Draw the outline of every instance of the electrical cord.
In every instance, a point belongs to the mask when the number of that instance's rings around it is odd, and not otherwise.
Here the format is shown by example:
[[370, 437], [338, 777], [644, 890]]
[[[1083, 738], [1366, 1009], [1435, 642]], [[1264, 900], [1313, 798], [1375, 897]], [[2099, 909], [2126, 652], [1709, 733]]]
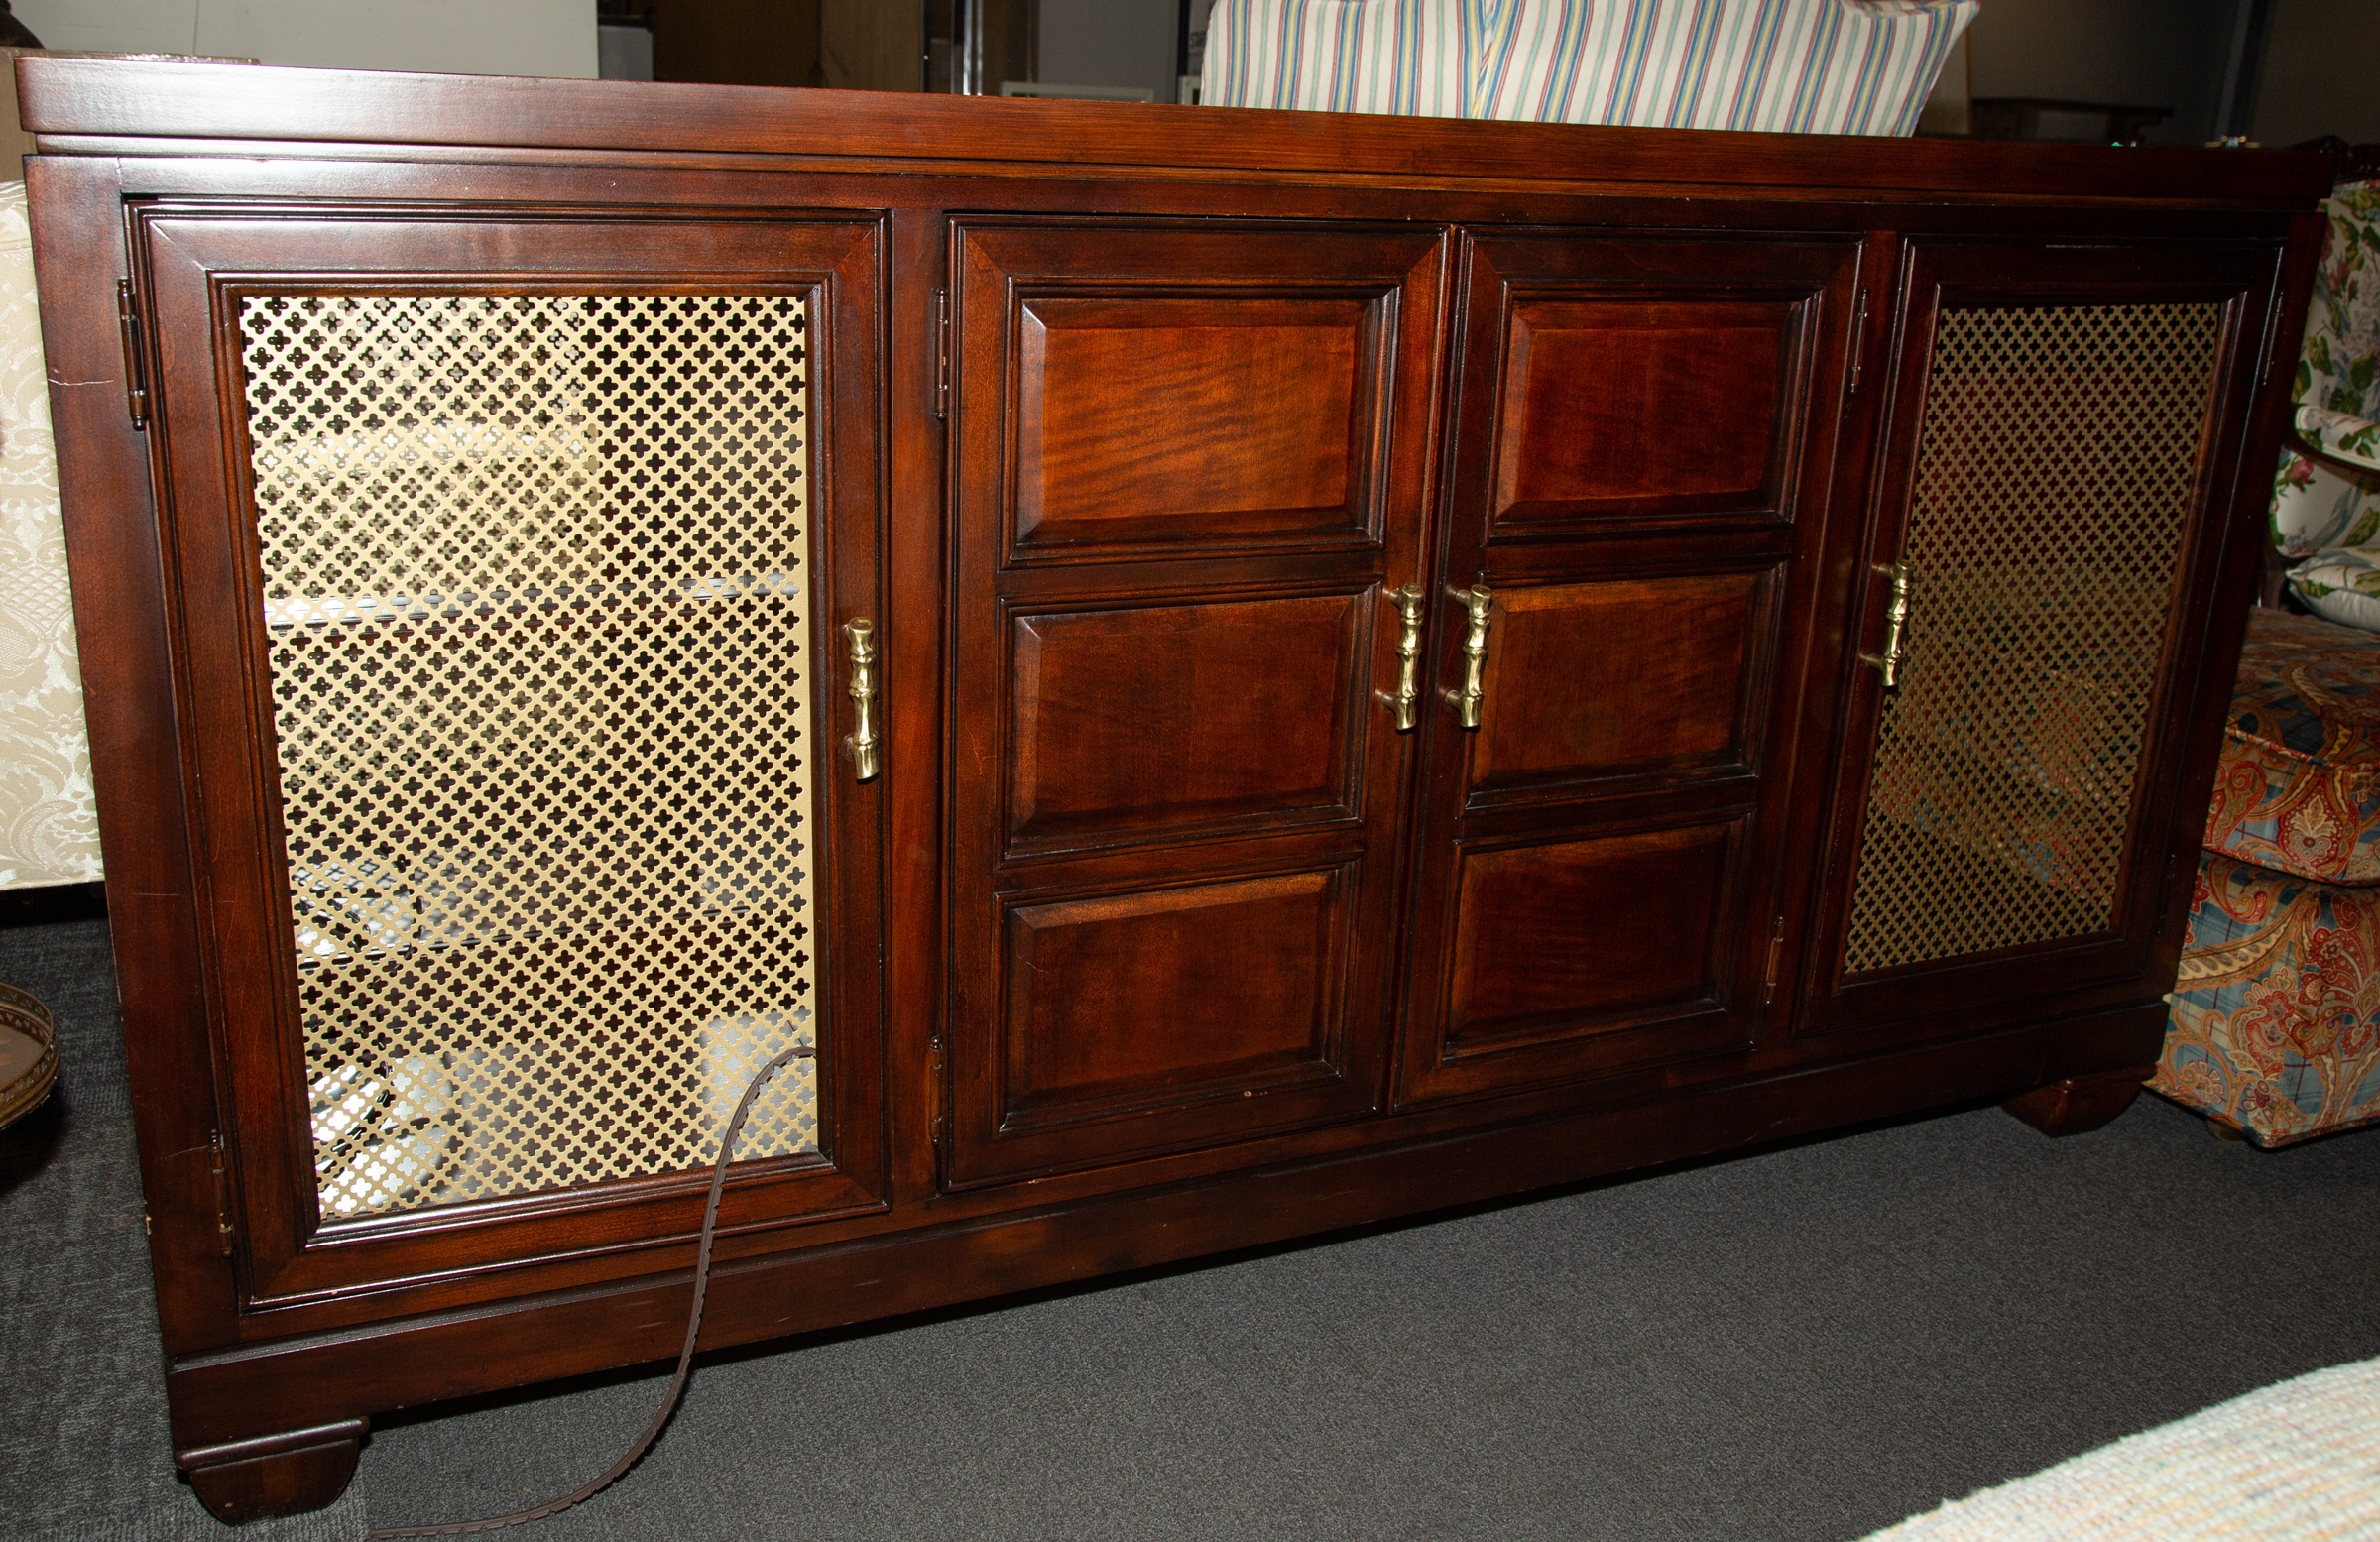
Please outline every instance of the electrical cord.
[[749, 1082], [722, 1136], [701, 1222], [688, 1324], [675, 1373], [653, 1420], [628, 1452], [599, 1477], [565, 1495], [526, 1510], [493, 1517], [431, 1525], [375, 1529], [366, 1533], [366, 1542], [381, 1542], [385, 1539], [457, 1535], [498, 1529], [538, 1520], [570, 1508], [607, 1487], [639, 1462], [654, 1445], [678, 1406], [689, 1377], [705, 1300], [717, 1215], [736, 1138], [758, 1094], [771, 1078], [790, 1060], [815, 1056], [811, 1046], [795, 1046], [774, 1056]]

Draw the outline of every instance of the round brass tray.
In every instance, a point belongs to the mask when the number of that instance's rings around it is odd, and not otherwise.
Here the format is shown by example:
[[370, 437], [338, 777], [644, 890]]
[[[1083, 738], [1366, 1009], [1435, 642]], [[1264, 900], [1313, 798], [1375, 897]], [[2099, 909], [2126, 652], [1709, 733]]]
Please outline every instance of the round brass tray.
[[0, 1128], [38, 1108], [46, 1100], [55, 1083], [59, 1065], [54, 1020], [48, 1008], [33, 995], [0, 983]]

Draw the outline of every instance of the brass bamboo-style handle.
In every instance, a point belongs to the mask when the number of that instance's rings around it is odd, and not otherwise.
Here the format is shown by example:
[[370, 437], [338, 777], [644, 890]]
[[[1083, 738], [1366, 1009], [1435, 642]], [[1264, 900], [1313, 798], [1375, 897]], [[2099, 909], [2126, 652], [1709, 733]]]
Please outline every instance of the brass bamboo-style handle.
[[1882, 651], [1878, 653], [1859, 653], [1859, 660], [1880, 670], [1882, 687], [1888, 690], [1896, 688], [1905, 640], [1905, 628], [1910, 606], [1911, 575], [1906, 561], [1889, 564], [1873, 564], [1873, 572], [1891, 579], [1890, 603], [1886, 614], [1886, 628]]
[[879, 740], [874, 724], [873, 711], [877, 695], [874, 668], [877, 656], [873, 622], [863, 617], [848, 622], [843, 629], [847, 640], [850, 669], [848, 693], [856, 708], [855, 732], [846, 742], [854, 758], [856, 780], [867, 781], [878, 775], [880, 769]]
[[1492, 595], [1483, 583], [1452, 593], [1467, 606], [1469, 629], [1464, 646], [1466, 664], [1465, 686], [1459, 691], [1449, 690], [1445, 695], [1457, 708], [1459, 725], [1467, 730], [1480, 727]]
[[1390, 699], [1397, 732], [1409, 732], [1418, 725], [1420, 695], [1419, 668], [1427, 592], [1419, 582], [1386, 591], [1386, 598], [1396, 606], [1402, 626], [1396, 652], [1400, 663], [1397, 693]]

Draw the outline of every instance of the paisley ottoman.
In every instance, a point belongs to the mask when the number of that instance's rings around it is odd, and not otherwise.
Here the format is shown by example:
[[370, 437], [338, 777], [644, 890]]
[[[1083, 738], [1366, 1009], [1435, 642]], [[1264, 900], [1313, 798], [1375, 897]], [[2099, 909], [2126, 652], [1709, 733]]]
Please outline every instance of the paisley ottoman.
[[2210, 808], [2167, 1041], [2150, 1088], [2271, 1147], [2380, 1120], [2380, 636], [2262, 608], [2253, 613]]

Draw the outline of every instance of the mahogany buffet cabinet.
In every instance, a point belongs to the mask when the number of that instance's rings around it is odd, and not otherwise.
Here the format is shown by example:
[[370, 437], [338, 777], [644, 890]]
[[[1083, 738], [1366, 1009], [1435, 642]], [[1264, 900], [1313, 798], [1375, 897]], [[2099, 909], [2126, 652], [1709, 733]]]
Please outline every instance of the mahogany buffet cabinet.
[[322, 1505], [341, 1490], [373, 1412], [668, 1356], [682, 1331], [707, 1164], [751, 1073], [807, 1044], [759, 1098], [726, 1192], [703, 1344], [750, 1342], [1230, 1249], [1967, 1101], [2000, 1100], [2052, 1130], [2103, 1123], [2130, 1099], [2158, 1049], [2329, 177], [2313, 156], [1654, 131], [754, 88], [374, 74], [35, 56], [19, 59], [38, 258], [116, 951], [178, 1464], [224, 1519]]

